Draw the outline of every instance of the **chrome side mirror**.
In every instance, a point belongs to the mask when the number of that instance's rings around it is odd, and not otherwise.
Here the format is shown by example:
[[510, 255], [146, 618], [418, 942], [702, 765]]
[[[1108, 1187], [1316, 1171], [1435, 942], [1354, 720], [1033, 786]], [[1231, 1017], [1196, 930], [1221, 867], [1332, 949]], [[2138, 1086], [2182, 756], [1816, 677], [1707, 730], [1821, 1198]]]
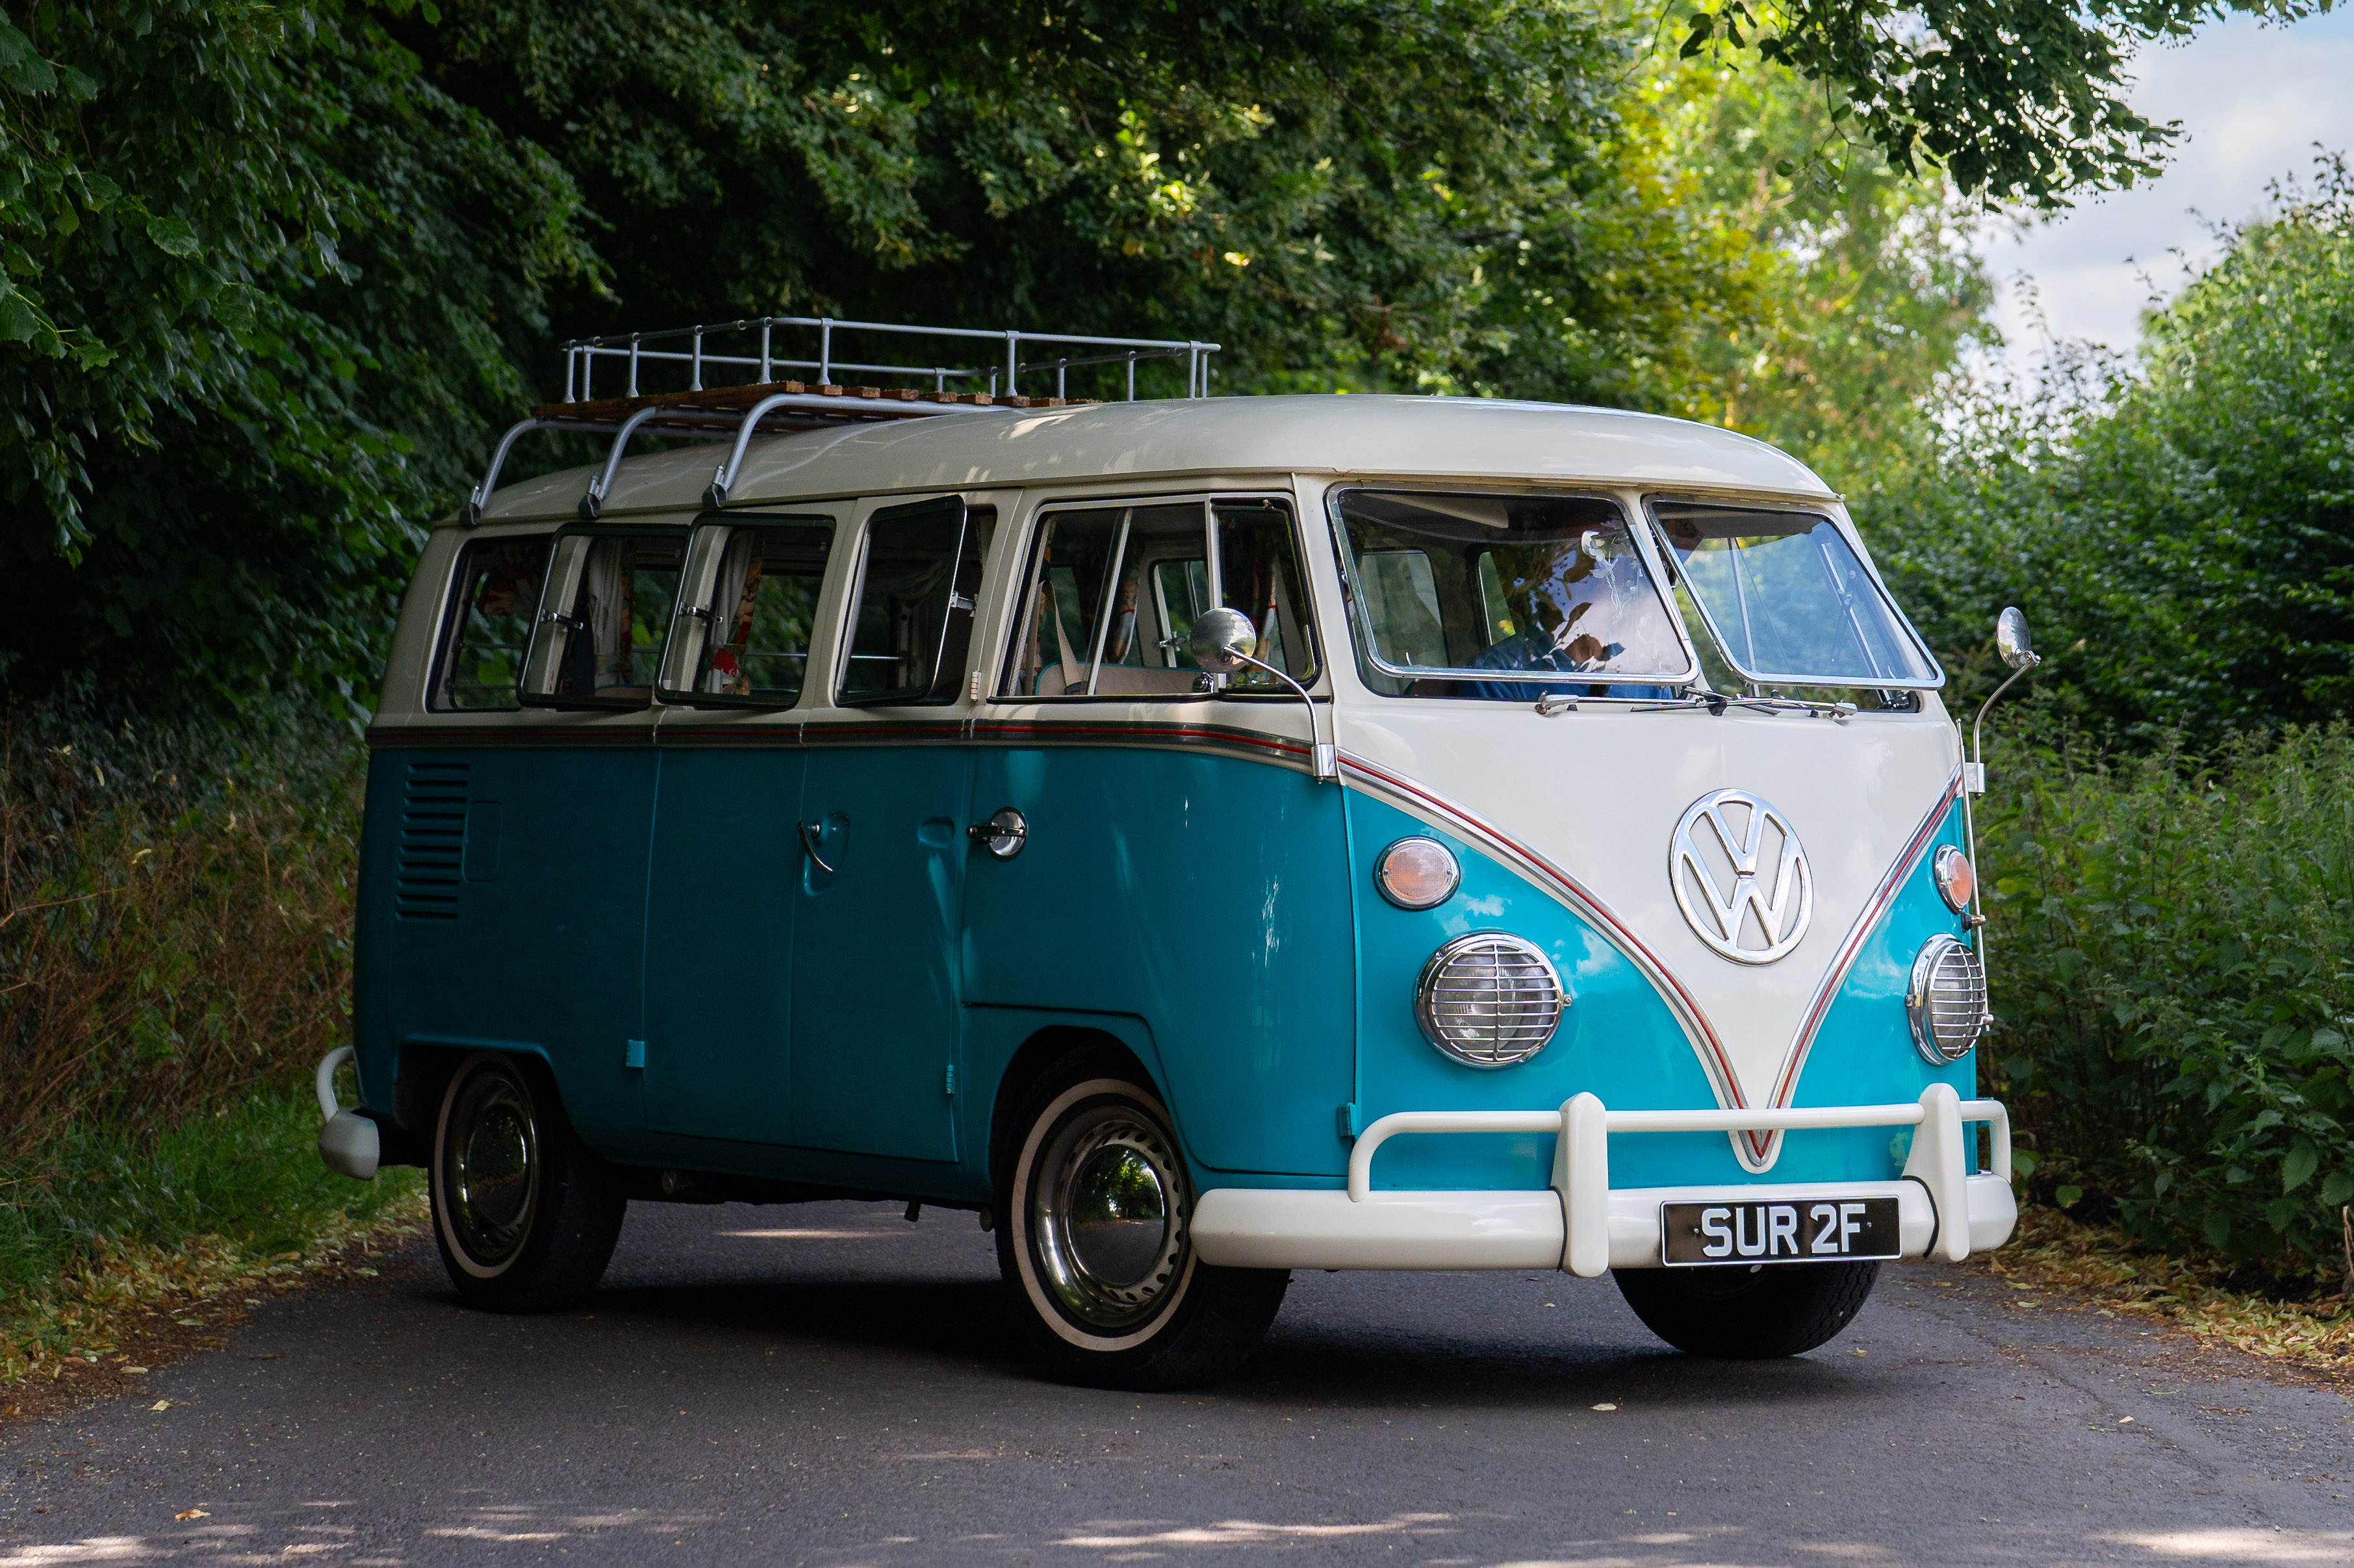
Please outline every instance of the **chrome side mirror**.
[[1230, 675], [1254, 663], [1258, 641], [1251, 619], [1240, 611], [1227, 607], [1214, 607], [1201, 613], [1193, 620], [1188, 650], [1198, 668], [1214, 674]]
[[1318, 781], [1340, 781], [1336, 742], [1318, 739], [1317, 705], [1309, 692], [1288, 674], [1256, 657], [1258, 641], [1253, 621], [1244, 612], [1224, 606], [1205, 609], [1193, 620], [1188, 650], [1199, 668], [1214, 675], [1229, 676], [1246, 667], [1256, 669], [1284, 683], [1308, 708], [1311, 775]]
[[2022, 671], [2035, 667], [2042, 661], [2033, 652], [2028, 622], [2022, 611], [2014, 606], [2005, 608], [1999, 615], [1996, 630], [1996, 645], [2001, 658], [2012, 670]]

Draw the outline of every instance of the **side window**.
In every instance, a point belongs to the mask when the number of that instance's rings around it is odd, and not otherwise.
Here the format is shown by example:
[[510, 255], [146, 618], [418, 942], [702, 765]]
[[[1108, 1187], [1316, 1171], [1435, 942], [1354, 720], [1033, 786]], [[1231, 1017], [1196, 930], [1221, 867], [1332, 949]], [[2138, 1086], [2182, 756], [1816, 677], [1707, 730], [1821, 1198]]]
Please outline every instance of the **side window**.
[[[1288, 510], [1276, 502], [1237, 501], [1207, 504], [1199, 499], [1148, 505], [1076, 508], [1045, 513], [1039, 523], [1014, 641], [998, 692], [1004, 698], [1195, 696], [1206, 690], [1187, 648], [1194, 620], [1215, 603], [1241, 609], [1260, 629], [1261, 658], [1307, 681], [1316, 669]], [[1271, 677], [1248, 672], [1231, 682], [1232, 690], [1287, 689]]]
[[511, 711], [518, 708], [518, 684], [550, 546], [548, 536], [473, 541], [464, 547], [456, 568], [455, 586], [429, 706], [433, 711]]
[[[1317, 666], [1289, 509], [1277, 501], [1220, 501], [1214, 504], [1217, 577], [1221, 604], [1249, 616], [1258, 632], [1257, 657], [1306, 685], [1316, 678]], [[1246, 667], [1231, 679], [1230, 690], [1287, 692], [1290, 689], [1269, 673]]]
[[961, 682], [986, 542], [995, 516], [991, 508], [968, 508], [960, 498], [950, 497], [878, 511], [868, 522], [863, 545], [848, 647], [838, 683], [838, 701], [844, 705], [924, 705], [954, 702]]
[[520, 698], [525, 705], [567, 707], [641, 707], [650, 702], [678, 578], [683, 543], [676, 533], [657, 535], [598, 529], [564, 532], [557, 535], [529, 645]]
[[804, 687], [817, 601], [832, 541], [832, 519], [821, 517], [736, 518], [699, 525], [691, 537], [658, 690], [662, 701], [691, 705], [787, 708], [796, 704]]

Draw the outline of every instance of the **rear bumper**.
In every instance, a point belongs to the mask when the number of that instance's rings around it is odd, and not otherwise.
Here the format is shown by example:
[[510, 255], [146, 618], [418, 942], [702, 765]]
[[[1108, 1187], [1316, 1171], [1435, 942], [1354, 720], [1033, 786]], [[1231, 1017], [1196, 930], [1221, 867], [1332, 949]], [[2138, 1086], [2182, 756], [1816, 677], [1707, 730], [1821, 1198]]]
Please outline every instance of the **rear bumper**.
[[[1591, 1095], [1579, 1095], [1555, 1113], [1407, 1113], [1377, 1120], [1357, 1141], [1347, 1192], [1224, 1188], [1203, 1193], [1191, 1228], [1203, 1261], [1226, 1266], [1373, 1269], [1556, 1268], [1592, 1277], [1611, 1269], [1660, 1267], [1661, 1202], [1895, 1197], [1903, 1256], [1959, 1259], [2002, 1245], [2016, 1224], [2007, 1111], [1998, 1101], [1961, 1101], [1951, 1086], [1934, 1084], [1915, 1105], [1726, 1112], [1611, 1112]], [[1888, 1181], [1616, 1189], [1609, 1186], [1606, 1137], [1611, 1132], [1769, 1129], [1885, 1125], [1917, 1128], [1903, 1175]], [[1389, 1137], [1417, 1133], [1558, 1131], [1554, 1183], [1545, 1190], [1490, 1192], [1373, 1191], [1369, 1180], [1373, 1152]], [[1984, 1121], [1993, 1126], [1993, 1171], [1972, 1173], [1965, 1124]]]

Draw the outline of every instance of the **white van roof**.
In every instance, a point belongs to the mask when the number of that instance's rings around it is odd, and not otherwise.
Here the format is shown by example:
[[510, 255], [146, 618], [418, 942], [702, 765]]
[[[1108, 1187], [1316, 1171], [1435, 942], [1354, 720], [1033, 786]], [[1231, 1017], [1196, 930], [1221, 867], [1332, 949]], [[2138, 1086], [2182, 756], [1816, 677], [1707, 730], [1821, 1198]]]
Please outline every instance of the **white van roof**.
[[[1834, 499], [1832, 491], [1808, 467], [1766, 443], [1720, 428], [1658, 416], [1575, 406], [1474, 398], [1361, 395], [1309, 395], [1137, 401], [1047, 408], [990, 409], [758, 437], [729, 493], [729, 505], [1009, 485], [1279, 472], [1634, 484]], [[697, 511], [726, 446], [700, 444], [624, 460], [602, 509], [603, 515]], [[581, 467], [504, 487], [484, 509], [485, 523], [571, 517], [596, 468]]]

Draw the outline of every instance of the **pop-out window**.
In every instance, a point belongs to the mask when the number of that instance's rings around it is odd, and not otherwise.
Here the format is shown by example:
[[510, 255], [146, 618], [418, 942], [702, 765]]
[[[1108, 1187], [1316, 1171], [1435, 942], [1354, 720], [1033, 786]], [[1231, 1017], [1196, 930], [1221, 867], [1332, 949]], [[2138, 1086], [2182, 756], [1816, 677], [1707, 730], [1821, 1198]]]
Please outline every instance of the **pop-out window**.
[[1332, 503], [1345, 546], [1356, 632], [1368, 683], [1384, 694], [1528, 701], [1564, 689], [1624, 696], [1665, 697], [1694, 673], [1670, 610], [1617, 503], [1605, 497], [1352, 490], [1337, 492]]
[[526, 657], [519, 698], [525, 705], [567, 707], [641, 707], [650, 702], [678, 579], [683, 544], [680, 534], [648, 535], [600, 527], [563, 532], [557, 536]]
[[518, 707], [517, 690], [550, 547], [548, 535], [472, 541], [464, 547], [456, 568], [450, 616], [429, 707], [436, 711], [512, 711]]
[[[1289, 510], [1280, 501], [1251, 499], [1194, 499], [1137, 504], [1080, 506], [1046, 512], [1039, 523], [1014, 641], [999, 694], [1016, 699], [1089, 697], [1187, 697], [1207, 690], [1188, 649], [1194, 619], [1215, 604], [1241, 610], [1258, 630], [1257, 657], [1306, 684], [1316, 678], [1317, 663]], [[1246, 668], [1228, 682], [1228, 692], [1289, 691], [1272, 675]]]
[[688, 545], [678, 608], [665, 651], [659, 695], [666, 702], [711, 706], [791, 707], [805, 685], [818, 599], [832, 539], [833, 520], [827, 516], [767, 517], [732, 515], [698, 525]]
[[1690, 593], [1719, 650], [1742, 680], [1761, 686], [1931, 687], [1942, 683], [1942, 673], [1829, 517], [1818, 514], [1659, 500], [1650, 506], [1681, 588]]
[[968, 507], [960, 498], [948, 497], [877, 511], [868, 522], [862, 548], [849, 641], [839, 681], [837, 700], [843, 705], [929, 705], [954, 702], [960, 686], [981, 568], [995, 515], [992, 507]]

